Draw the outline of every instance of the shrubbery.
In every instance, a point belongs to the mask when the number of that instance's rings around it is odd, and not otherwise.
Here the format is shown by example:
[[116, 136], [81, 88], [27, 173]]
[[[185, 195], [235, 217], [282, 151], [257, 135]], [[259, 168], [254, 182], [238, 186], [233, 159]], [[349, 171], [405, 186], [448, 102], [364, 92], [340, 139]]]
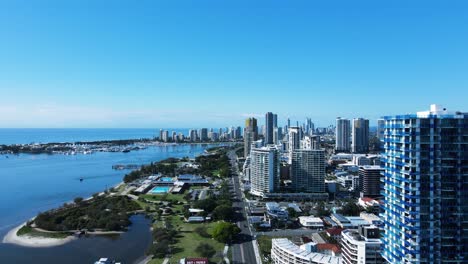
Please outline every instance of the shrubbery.
[[42, 213], [37, 216], [34, 221], [37, 227], [52, 231], [62, 231], [88, 229], [102, 229], [112, 231], [120, 231], [125, 229], [130, 223], [127, 212], [133, 211], [141, 209], [139, 205], [126, 196], [116, 196], [112, 197], [98, 197], [94, 199], [85, 201], [81, 200], [74, 206], [70, 206]]

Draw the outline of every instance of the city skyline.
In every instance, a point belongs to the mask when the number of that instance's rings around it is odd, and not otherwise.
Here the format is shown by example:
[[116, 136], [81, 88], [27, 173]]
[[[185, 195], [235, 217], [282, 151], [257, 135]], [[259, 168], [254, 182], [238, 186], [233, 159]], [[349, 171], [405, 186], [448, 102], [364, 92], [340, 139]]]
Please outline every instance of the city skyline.
[[454, 109], [465, 109], [467, 93], [468, 54], [465, 48], [468, 44], [468, 17], [464, 14], [468, 4], [459, 1], [447, 5], [428, 2], [421, 3], [342, 3], [338, 5], [326, 3], [299, 3], [243, 2], [230, 3], [208, 2], [176, 4], [143, 2], [139, 6], [123, 1], [108, 5], [101, 3], [71, 3], [52, 1], [48, 4], [12, 2], [0, 4], [0, 36], [7, 41], [0, 42], [0, 128], [125, 128], [216, 127], [242, 124], [246, 117], [257, 117], [260, 121], [266, 112], [278, 113], [278, 123], [282, 125], [288, 117], [301, 121], [309, 117], [319, 126], [329, 126], [338, 115], [350, 119], [358, 117], [369, 119], [372, 127], [380, 116], [420, 111], [433, 102]]

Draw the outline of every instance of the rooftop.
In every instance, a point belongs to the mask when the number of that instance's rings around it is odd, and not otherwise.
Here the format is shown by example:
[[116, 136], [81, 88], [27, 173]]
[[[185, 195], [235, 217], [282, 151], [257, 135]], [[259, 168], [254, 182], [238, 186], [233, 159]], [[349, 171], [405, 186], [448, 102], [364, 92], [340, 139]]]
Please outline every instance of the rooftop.
[[341, 251], [340, 247], [339, 246], [334, 244], [327, 243], [325, 244], [317, 244], [317, 250], [321, 251], [328, 250], [333, 251], [335, 253], [340, 253]]
[[341, 258], [313, 252], [309, 252], [306, 250], [300, 248], [300, 247], [293, 243], [289, 240], [285, 238], [280, 238], [278, 239], [274, 239], [273, 238], [272, 243], [276, 244], [279, 247], [291, 254], [302, 257], [302, 258], [311, 260], [317, 263], [324, 264], [328, 263], [333, 264], [340, 264], [341, 262]]
[[341, 235], [341, 234], [344, 229], [342, 228], [328, 228], [330, 229], [326, 229], [326, 232], [331, 235], [333, 236], [337, 235]]

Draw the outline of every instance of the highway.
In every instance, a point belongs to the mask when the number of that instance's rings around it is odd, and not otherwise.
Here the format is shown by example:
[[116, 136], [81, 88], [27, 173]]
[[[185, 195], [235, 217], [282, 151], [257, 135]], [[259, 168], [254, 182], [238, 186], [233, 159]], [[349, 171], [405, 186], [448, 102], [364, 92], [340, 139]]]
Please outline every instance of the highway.
[[233, 264], [252, 264], [256, 263], [259, 264], [256, 257], [252, 240], [253, 238], [247, 219], [246, 210], [246, 204], [243, 199], [242, 192], [239, 180], [239, 174], [237, 162], [237, 157], [234, 151], [230, 151], [228, 154], [231, 162], [232, 183], [233, 193], [233, 206], [236, 210], [236, 220], [237, 224], [241, 230], [241, 232], [233, 242], [231, 246], [232, 246], [232, 258]]

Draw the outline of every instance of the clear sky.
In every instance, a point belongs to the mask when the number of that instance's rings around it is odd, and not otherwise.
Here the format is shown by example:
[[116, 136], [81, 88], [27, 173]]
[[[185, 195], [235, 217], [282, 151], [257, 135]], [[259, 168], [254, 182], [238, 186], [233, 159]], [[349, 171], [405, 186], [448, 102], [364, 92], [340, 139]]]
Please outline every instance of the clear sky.
[[104, 1], [100, 0], [54, 1], [18, 1], [0, 2], [0, 127], [188, 127], [241, 125], [245, 117], [252, 115], [262, 117], [269, 111], [278, 113], [281, 123], [288, 117], [301, 120], [308, 116], [321, 126], [332, 124], [337, 116], [352, 118], [360, 116], [375, 119], [383, 115], [411, 113], [428, 109], [430, 103], [438, 103], [454, 110], [468, 111], [468, 1], [250, 1], [162, 1]]

